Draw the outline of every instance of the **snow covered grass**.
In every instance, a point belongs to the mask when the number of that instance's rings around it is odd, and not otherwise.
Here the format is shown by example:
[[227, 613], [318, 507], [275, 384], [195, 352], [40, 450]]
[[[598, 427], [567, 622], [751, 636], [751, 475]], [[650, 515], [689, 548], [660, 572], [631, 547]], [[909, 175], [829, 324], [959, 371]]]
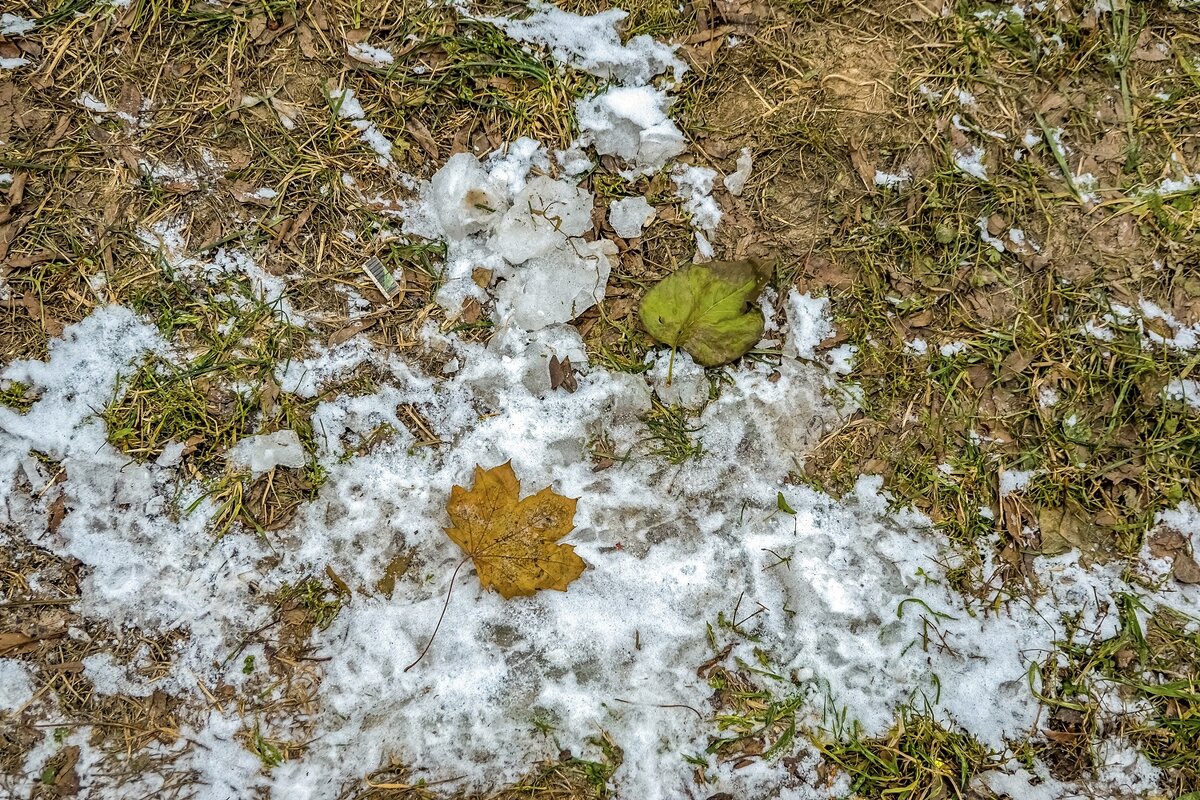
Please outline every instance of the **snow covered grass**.
[[[571, 16], [539, 12], [532, 30], [481, 21], [511, 7], [330, 2], [299, 12], [286, 2], [43, 6], [16, 0], [0, 48], [26, 47], [20, 82], [0, 85], [0, 141], [17, 155], [2, 161], [0, 409], [4, 474], [0, 616], [0, 655], [0, 773], [86, 796], [238, 796], [465, 797], [743, 796], [768, 798], [1153, 796], [1198, 790], [1195, 625], [1194, 560], [1198, 417], [1176, 388], [1194, 382], [1195, 256], [1195, 18], [1157, 3], [1147, 14], [1025, 3], [893, 20], [841, 3], [628, 4], [624, 37], [650, 36], [616, 54], [611, 11], [556, 38]], [[447, 490], [480, 463], [511, 457], [526, 479], [581, 497], [576, 541], [591, 567], [569, 593], [509, 605], [459, 584], [430, 657], [406, 673], [439, 610], [455, 554], [439, 532]], [[525, 189], [530, 165], [549, 174], [553, 197], [578, 211], [584, 239], [618, 251], [594, 307], [534, 335], [496, 303], [517, 304], [527, 263], [484, 233], [425, 226], [422, 184], [456, 152], [481, 163], [503, 204], [524, 197], [531, 219], [554, 216]], [[711, 247], [717, 259], [768, 254], [778, 261], [764, 342], [734, 367], [705, 371], [681, 357], [667, 386], [664, 359], [637, 323], [637, 302], [647, 286]], [[617, 78], [609, 116], [585, 124], [633, 129], [645, 170], [583, 150], [554, 154], [578, 136], [580, 100], [608, 91], [603, 75]], [[550, 388], [547, 358], [571, 354], [576, 392]], [[361, 270], [374, 256], [400, 287], [389, 303]], [[615, 202], [655, 213], [643, 230], [608, 215]], [[654, 80], [671, 39], [689, 70]], [[986, 174], [963, 175], [954, 157], [979, 150]], [[327, 99], [352, 93], [353, 114], [338, 114]], [[1094, 173], [1095, 199], [1077, 190]]]

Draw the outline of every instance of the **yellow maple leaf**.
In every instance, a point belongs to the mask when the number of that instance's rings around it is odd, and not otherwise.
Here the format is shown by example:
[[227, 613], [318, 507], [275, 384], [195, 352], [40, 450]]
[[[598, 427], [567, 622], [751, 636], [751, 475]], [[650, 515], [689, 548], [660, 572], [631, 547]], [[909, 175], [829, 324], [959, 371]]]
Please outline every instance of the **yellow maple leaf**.
[[574, 527], [573, 519], [577, 500], [557, 494], [549, 486], [524, 499], [520, 499], [520, 484], [509, 462], [488, 470], [476, 465], [473, 488], [453, 486], [447, 508], [452, 524], [445, 532], [472, 560], [482, 586], [496, 590], [505, 598], [533, 595], [539, 589], [566, 590], [568, 585], [584, 571], [586, 564], [571, 545], [558, 544]]

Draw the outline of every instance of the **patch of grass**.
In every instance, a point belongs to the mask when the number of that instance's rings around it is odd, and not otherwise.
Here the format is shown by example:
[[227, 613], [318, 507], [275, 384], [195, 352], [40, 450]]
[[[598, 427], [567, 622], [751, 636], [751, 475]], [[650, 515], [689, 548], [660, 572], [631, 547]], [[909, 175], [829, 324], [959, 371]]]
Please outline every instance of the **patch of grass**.
[[346, 599], [346, 593], [342, 587], [332, 582], [328, 585], [317, 577], [310, 577], [294, 584], [285, 582], [275, 594], [275, 601], [280, 608], [299, 608], [307, 614], [309, 622], [315, 627], [324, 630], [333, 622]]
[[971, 778], [988, 765], [991, 756], [988, 749], [967, 734], [948, 729], [933, 718], [929, 712], [919, 712], [912, 708], [902, 708], [894, 727], [884, 737], [865, 738], [855, 729], [829, 742], [817, 742], [825, 757], [850, 777], [852, 788], [856, 795], [871, 800], [932, 800], [951, 797], [966, 797]]
[[[1198, 621], [1165, 606], [1151, 613], [1132, 595], [1119, 595], [1115, 611], [1121, 628], [1114, 636], [1102, 639], [1075, 626], [1070, 635], [1034, 674], [1040, 697], [1052, 710], [1040, 755], [1059, 772], [1071, 778], [1092, 767], [1094, 751], [1100, 740], [1117, 732], [1133, 741], [1152, 764], [1163, 770], [1173, 796], [1200, 791], [1200, 641]], [[1101, 707], [1114, 705], [1116, 700], [1129, 711], [1121, 716], [1101, 718]]]
[[31, 387], [18, 381], [5, 381], [0, 383], [0, 405], [14, 410], [22, 414], [27, 413], [37, 400], [30, 392]]
[[[820, 486], [836, 492], [849, 487], [860, 471], [883, 474], [900, 501], [917, 505], [956, 543], [968, 547], [997, 531], [1020, 553], [1048, 544], [1022, 532], [1041, 527], [1046, 509], [1086, 519], [1101, 550], [1132, 555], [1157, 511], [1198, 496], [1198, 487], [1186, 477], [1200, 467], [1200, 414], [1164, 398], [1166, 382], [1196, 368], [1189, 352], [1151, 343], [1150, 332], [1172, 335], [1161, 323], [1122, 315], [1102, 280], [1069, 280], [1045, 265], [1034, 249], [1000, 251], [982, 240], [1016, 227], [1018, 207], [1033, 208], [1034, 196], [1013, 177], [983, 188], [950, 171], [939, 171], [894, 195], [883, 194], [849, 213], [849, 235], [837, 257], [852, 265], [857, 279], [834, 297], [840, 329], [859, 350], [852, 378], [864, 389], [862, 417], [826, 441], [807, 469]], [[1002, 474], [1016, 469], [1034, 472], [1023, 492], [1003, 498], [998, 490]]]
[[694, 413], [679, 405], [665, 406], [656, 395], [652, 397], [652, 408], [642, 418], [647, 430], [647, 435], [642, 443], [646, 453], [650, 456], [664, 459], [673, 464], [681, 464], [690, 459], [699, 458], [703, 455], [703, 443], [700, 438], [692, 436], [702, 429], [691, 425]]
[[284, 750], [280, 748], [280, 743], [274, 742], [266, 736], [256, 724], [253, 730], [245, 736], [245, 744], [248, 749], [259, 758], [265, 768], [269, 769], [280, 765], [286, 760]]
[[162, 358], [150, 357], [127, 382], [124, 393], [116, 397], [101, 414], [108, 430], [108, 437], [113, 446], [141, 461], [157, 458], [170, 443], [193, 448], [186, 456], [200, 468], [211, 468], [217, 463], [225, 451], [250, 432], [250, 418], [255, 409], [253, 398], [215, 383], [202, 367], [180, 371]]

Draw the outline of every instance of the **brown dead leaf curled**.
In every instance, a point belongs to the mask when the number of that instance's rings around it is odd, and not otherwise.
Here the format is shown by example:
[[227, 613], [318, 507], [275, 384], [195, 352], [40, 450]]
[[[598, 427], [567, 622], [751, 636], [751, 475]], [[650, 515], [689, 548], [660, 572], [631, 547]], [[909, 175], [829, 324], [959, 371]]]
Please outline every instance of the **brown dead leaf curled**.
[[574, 528], [573, 518], [577, 500], [557, 494], [549, 486], [524, 499], [520, 499], [520, 484], [509, 462], [489, 470], [476, 466], [473, 488], [453, 487], [447, 508], [452, 524], [445, 532], [472, 560], [482, 585], [496, 590], [505, 598], [532, 595], [540, 589], [566, 590], [568, 585], [582, 574], [586, 566], [572, 546], [557, 543]]

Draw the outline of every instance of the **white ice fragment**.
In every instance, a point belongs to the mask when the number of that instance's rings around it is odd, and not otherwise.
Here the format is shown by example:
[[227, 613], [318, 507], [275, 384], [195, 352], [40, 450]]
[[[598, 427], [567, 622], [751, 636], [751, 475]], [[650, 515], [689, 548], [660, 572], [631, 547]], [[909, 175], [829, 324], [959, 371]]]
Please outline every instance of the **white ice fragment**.
[[394, 57], [388, 50], [364, 43], [348, 44], [347, 52], [350, 57], [361, 62], [380, 67], [391, 66], [394, 62]]
[[1040, 408], [1051, 408], [1057, 404], [1061, 399], [1058, 391], [1051, 387], [1040, 387], [1038, 394], [1038, 404]]
[[393, 144], [374, 123], [366, 118], [365, 110], [351, 88], [335, 88], [329, 91], [329, 102], [341, 119], [348, 120], [350, 125], [359, 132], [361, 138], [378, 156], [381, 165], [389, 166], [393, 163], [392, 154]]
[[987, 181], [987, 168], [983, 160], [984, 156], [984, 150], [976, 146], [971, 146], [964, 150], [955, 152], [954, 163], [957, 169], [982, 181]]
[[1007, 496], [1015, 492], [1023, 491], [1029, 484], [1031, 480], [1037, 473], [1031, 470], [1001, 470], [999, 478], [999, 492], [1001, 497]]
[[622, 45], [619, 32], [620, 23], [629, 15], [625, 10], [612, 9], [590, 16], [581, 16], [562, 10], [540, 0], [534, 0], [529, 5], [533, 13], [522, 19], [503, 17], [483, 17], [483, 21], [493, 24], [515, 40], [547, 47], [555, 60], [624, 85], [635, 86], [645, 85], [662, 72], [670, 71], [676, 83], [688, 68], [674, 53], [674, 46], [659, 42], [647, 35], [638, 35]]
[[0, 57], [0, 70], [13, 70], [20, 67], [28, 65], [30, 63], [28, 59], [24, 57]]
[[272, 433], [259, 435], [240, 440], [229, 450], [227, 457], [231, 463], [248, 468], [256, 476], [280, 466], [294, 468], [302, 468], [307, 463], [308, 457], [296, 432], [292, 430], [281, 430]]
[[426, 200], [447, 238], [451, 240], [461, 239], [491, 226], [507, 208], [507, 202], [500, 187], [493, 182], [475, 157], [468, 153], [460, 153], [453, 156], [432, 176]]
[[825, 297], [813, 297], [810, 292], [802, 294], [793, 288], [785, 301], [785, 308], [789, 325], [784, 350], [784, 355], [812, 360], [816, 358], [815, 349], [835, 331], [829, 315], [829, 299]]
[[490, 243], [493, 249], [511, 264], [519, 264], [531, 258], [545, 254], [560, 246], [566, 238], [580, 236], [591, 227], [592, 195], [586, 191], [563, 181], [557, 181], [545, 176], [540, 176], [530, 181], [516, 197], [497, 225]]
[[164, 447], [162, 452], [155, 462], [157, 466], [168, 468], [178, 465], [181, 461], [185, 448], [185, 444], [181, 442], [170, 442]]
[[654, 218], [656, 214], [655, 208], [649, 204], [645, 197], [639, 196], [614, 200], [609, 205], [609, 222], [616, 234], [623, 239], [632, 239], [641, 236], [644, 226], [648, 225]]
[[108, 113], [110, 110], [108, 106], [89, 92], [84, 91], [75, 101], [76, 104], [88, 110], [98, 114]]
[[696, 245], [696, 253], [693, 260], [696, 263], [701, 263], [707, 261], [711, 261], [714, 257], [714, 250], [712, 244], [704, 234], [698, 230], [693, 231]]
[[897, 188], [907, 183], [911, 180], [911, 173], [907, 170], [902, 170], [898, 173], [892, 173], [876, 170], [873, 181], [875, 185], [885, 188]]
[[727, 190], [734, 196], [740, 196], [744, 190], [745, 186], [751, 175], [753, 167], [753, 159], [749, 148], [743, 146], [736, 161], [736, 171], [724, 177], [723, 182]]
[[966, 342], [960, 341], [946, 343], [941, 345], [939, 349], [940, 354], [944, 357], [949, 358], [965, 351], [968, 346]]
[[585, 142], [592, 144], [600, 155], [616, 155], [633, 165], [631, 175], [648, 174], [662, 168], [668, 160], [684, 152], [685, 146], [683, 134], [666, 113], [671, 100], [663, 91], [650, 87], [612, 87], [601, 93], [576, 101], [577, 120]]
[[717, 174], [714, 170], [705, 167], [685, 165], [680, 165], [673, 170], [672, 177], [678, 196], [684, 200], [683, 209], [690, 214], [693, 227], [710, 233], [716, 229], [722, 217], [722, 212], [711, 195]]
[[988, 218], [982, 215], [977, 221], [977, 226], [979, 230], [981, 240], [999, 252], [1003, 253], [1007, 249], [1003, 240], [993, 236], [989, 233], [988, 226]]
[[589, 242], [575, 238], [563, 241], [555, 249], [532, 258], [516, 269], [513, 276], [499, 285], [495, 293], [502, 316], [524, 330], [533, 331], [571, 320], [603, 299], [616, 248], [608, 239]]
[[0, 35], [13, 36], [21, 36], [31, 31], [37, 26], [37, 22], [9, 13], [0, 14]]
[[0, 661], [0, 711], [15, 711], [28, 703], [33, 693], [28, 670], [21, 662], [3, 657]]

